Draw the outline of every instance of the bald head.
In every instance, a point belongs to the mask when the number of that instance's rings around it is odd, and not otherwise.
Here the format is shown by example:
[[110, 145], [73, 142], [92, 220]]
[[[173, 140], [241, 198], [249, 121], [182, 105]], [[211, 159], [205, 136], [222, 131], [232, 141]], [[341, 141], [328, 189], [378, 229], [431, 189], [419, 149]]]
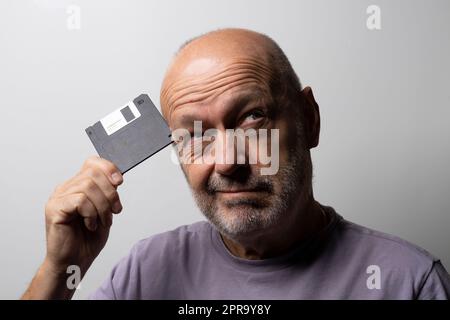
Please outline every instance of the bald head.
[[189, 103], [199, 102], [217, 95], [239, 84], [254, 81], [269, 90], [274, 94], [287, 94], [291, 91], [300, 92], [301, 86], [299, 81], [286, 56], [277, 44], [267, 36], [253, 31], [242, 29], [221, 29], [196, 37], [183, 44], [173, 59], [166, 73], [161, 90], [161, 106], [163, 114], [170, 124], [170, 116], [175, 109]]

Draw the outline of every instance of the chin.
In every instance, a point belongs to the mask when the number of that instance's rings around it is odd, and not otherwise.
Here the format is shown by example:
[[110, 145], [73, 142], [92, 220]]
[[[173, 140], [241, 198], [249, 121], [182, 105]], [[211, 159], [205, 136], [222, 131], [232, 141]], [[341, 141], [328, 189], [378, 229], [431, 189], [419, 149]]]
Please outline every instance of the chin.
[[215, 214], [214, 218], [210, 220], [216, 227], [219, 231], [232, 238], [236, 238], [250, 236], [254, 234], [262, 233], [266, 230], [273, 227], [278, 219], [272, 215], [268, 208], [256, 208], [252, 206], [242, 204], [233, 206], [233, 208], [220, 208]]

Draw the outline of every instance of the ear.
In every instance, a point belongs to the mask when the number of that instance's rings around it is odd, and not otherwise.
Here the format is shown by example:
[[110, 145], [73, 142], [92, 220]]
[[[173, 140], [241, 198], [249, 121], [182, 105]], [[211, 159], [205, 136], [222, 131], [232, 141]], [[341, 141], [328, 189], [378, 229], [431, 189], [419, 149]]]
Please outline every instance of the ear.
[[305, 87], [301, 92], [302, 98], [303, 96], [304, 106], [305, 126], [305, 130], [307, 135], [309, 148], [313, 148], [317, 146], [319, 142], [320, 126], [320, 116], [319, 107], [315, 99], [311, 87]]

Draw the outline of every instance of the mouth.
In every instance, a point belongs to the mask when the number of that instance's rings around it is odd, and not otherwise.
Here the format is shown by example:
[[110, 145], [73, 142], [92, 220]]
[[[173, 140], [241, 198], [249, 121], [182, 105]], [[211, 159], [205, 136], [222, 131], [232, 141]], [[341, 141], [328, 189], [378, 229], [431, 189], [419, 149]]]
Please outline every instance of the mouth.
[[221, 195], [228, 196], [239, 196], [252, 195], [264, 193], [268, 193], [267, 192], [266, 190], [256, 189], [231, 189], [227, 190], [217, 190], [216, 193]]
[[231, 193], [248, 192], [260, 192], [260, 190], [254, 189], [230, 189], [228, 190], [218, 190], [215, 192], [224, 193]]

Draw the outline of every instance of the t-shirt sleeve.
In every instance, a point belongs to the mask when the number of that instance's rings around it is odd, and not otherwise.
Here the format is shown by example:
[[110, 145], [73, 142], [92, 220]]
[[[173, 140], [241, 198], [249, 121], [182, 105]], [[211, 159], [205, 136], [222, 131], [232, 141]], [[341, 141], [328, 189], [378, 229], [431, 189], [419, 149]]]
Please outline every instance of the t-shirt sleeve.
[[181, 255], [178, 253], [187, 251], [179, 249], [178, 232], [169, 232], [153, 236], [140, 241], [134, 245], [129, 254], [123, 258], [117, 263], [101, 286], [89, 296], [89, 299], [100, 299], [104, 300], [108, 299], [123, 300], [158, 299], [178, 298], [184, 292], [179, 288], [180, 280], [180, 273], [178, 267], [184, 264], [179, 261]]
[[111, 279], [107, 279], [98, 289], [89, 295], [88, 299], [91, 300], [116, 300], [113, 287], [112, 285], [112, 281], [109, 280]]
[[450, 276], [440, 261], [435, 260], [428, 275], [425, 279], [424, 283], [416, 299], [423, 300], [446, 300], [450, 299]]
[[132, 289], [136, 288], [135, 283], [139, 281], [139, 274], [137, 271], [137, 264], [135, 263], [137, 246], [134, 246], [128, 255], [120, 260], [113, 268], [109, 275], [98, 289], [88, 296], [90, 300], [107, 300], [136, 299], [136, 292]]

